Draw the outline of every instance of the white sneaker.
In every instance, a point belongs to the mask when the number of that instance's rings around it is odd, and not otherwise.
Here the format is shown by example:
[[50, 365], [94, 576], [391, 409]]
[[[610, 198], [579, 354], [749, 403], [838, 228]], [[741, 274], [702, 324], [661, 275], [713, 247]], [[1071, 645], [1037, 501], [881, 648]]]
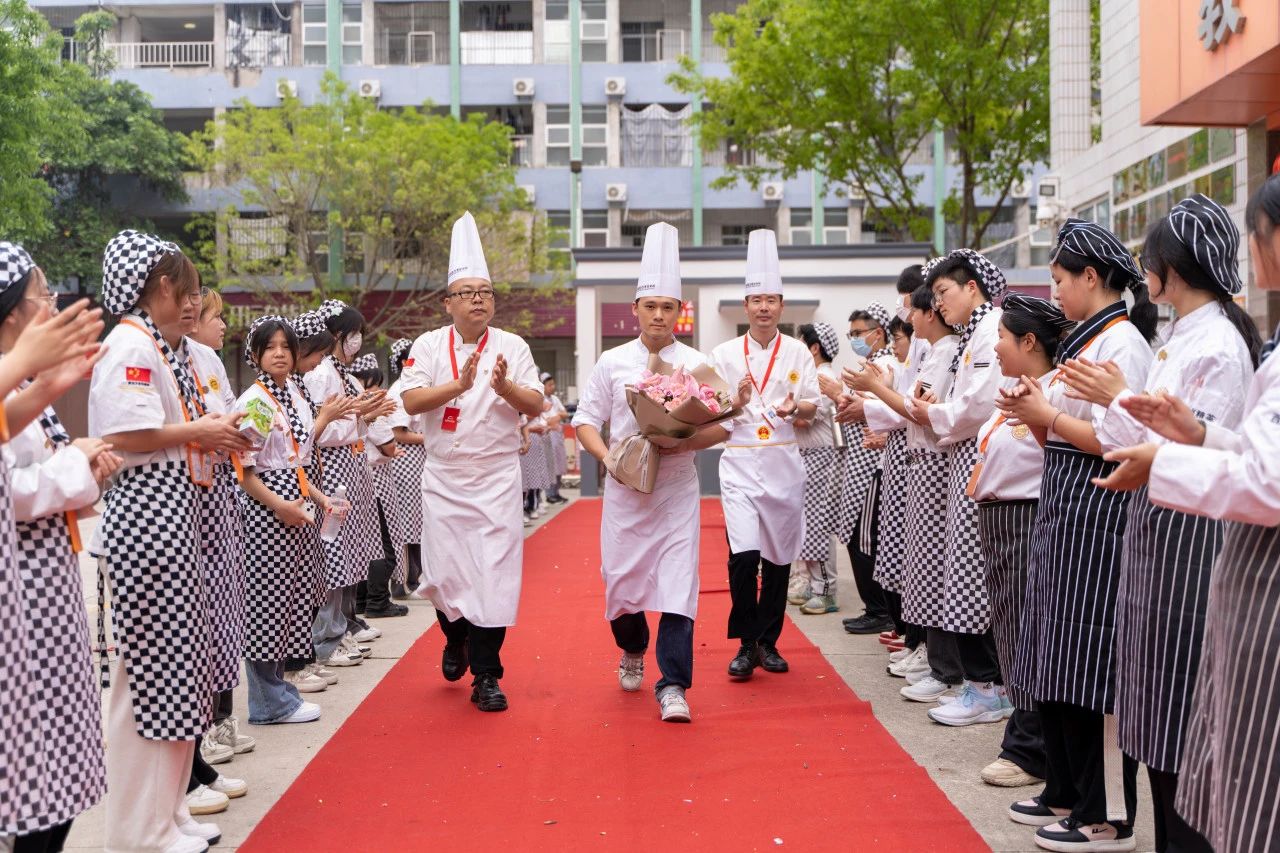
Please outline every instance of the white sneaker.
[[382, 636], [381, 630], [375, 627], [370, 626], [357, 632], [352, 635], [353, 639], [358, 643], [366, 643], [377, 639]]
[[682, 687], [676, 686], [668, 686], [658, 693], [657, 700], [660, 706], [661, 718], [663, 722], [674, 722], [687, 723], [691, 721], [690, 710]]
[[201, 785], [186, 795], [185, 799], [188, 810], [192, 815], [203, 815], [220, 813], [228, 807], [229, 799], [226, 794], [213, 790], [206, 786]]
[[912, 701], [930, 703], [935, 701], [949, 690], [949, 686], [930, 675], [926, 674], [922, 679], [901, 689], [900, 694], [905, 698]]
[[1005, 686], [997, 686], [996, 691], [1001, 701], [1001, 705], [1004, 712], [1005, 719], [1011, 718], [1015, 710], [1014, 706], [1008, 697]]
[[[329, 657], [324, 660], [321, 665], [326, 668], [337, 667], [356, 666], [362, 664], [364, 659], [363, 655], [357, 652], [350, 651], [344, 645], [340, 644], [334, 650]], [[325, 679], [318, 679], [323, 682]]]
[[203, 838], [186, 835], [180, 835], [180, 839], [176, 841], [164, 848], [164, 853], [204, 853], [209, 850], [209, 845]]
[[930, 676], [932, 671], [931, 667], [914, 669], [904, 675], [905, 680], [912, 685], [917, 684], [925, 678]]
[[977, 685], [966, 681], [955, 701], [941, 705], [928, 711], [928, 716], [936, 722], [946, 725], [960, 727], [976, 724], [1001, 722], [1004, 718], [1004, 709], [992, 683]]
[[281, 723], [302, 723], [311, 722], [319, 719], [321, 715], [321, 706], [303, 701], [291, 716], [278, 721]]
[[808, 600], [811, 594], [810, 581], [802, 575], [797, 574], [791, 576], [788, 583], [788, 603], [795, 605], [802, 605]]
[[627, 692], [638, 692], [643, 680], [644, 666], [644, 658], [643, 654], [624, 653], [619, 664], [619, 682], [622, 689]]
[[931, 670], [924, 647], [920, 646], [905, 657], [894, 663], [888, 664], [887, 671], [891, 676], [910, 679], [913, 674], [928, 674]]
[[226, 777], [220, 774], [208, 787], [213, 790], [223, 794], [229, 798], [234, 799], [242, 797], [247, 793], [247, 784], [244, 780]]
[[319, 663], [314, 662], [306, 666], [305, 671], [309, 674], [323, 680], [327, 685], [331, 686], [338, 683], [339, 677], [336, 673], [321, 666]]
[[256, 747], [256, 740], [252, 737], [240, 734], [238, 728], [238, 719], [234, 716], [230, 716], [215, 726], [214, 735], [218, 742], [232, 748], [235, 755], [250, 752]]
[[313, 693], [322, 692], [327, 688], [327, 684], [321, 679], [310, 674], [305, 670], [287, 671], [283, 680], [292, 685], [300, 693]]
[[358, 654], [363, 658], [368, 658], [372, 653], [372, 647], [359, 644], [351, 634], [345, 634], [340, 644], [348, 653]]
[[216, 727], [203, 735], [200, 744], [201, 757], [208, 765], [215, 765], [231, 761], [235, 753], [232, 747], [219, 742], [216, 735]]
[[889, 660], [891, 664], [899, 662], [914, 653], [915, 650], [904, 647], [904, 648], [889, 652]]
[[210, 845], [215, 844], [220, 840], [221, 836], [220, 828], [214, 823], [201, 823], [189, 818], [185, 823], [177, 825], [178, 830], [185, 836], [201, 839]]

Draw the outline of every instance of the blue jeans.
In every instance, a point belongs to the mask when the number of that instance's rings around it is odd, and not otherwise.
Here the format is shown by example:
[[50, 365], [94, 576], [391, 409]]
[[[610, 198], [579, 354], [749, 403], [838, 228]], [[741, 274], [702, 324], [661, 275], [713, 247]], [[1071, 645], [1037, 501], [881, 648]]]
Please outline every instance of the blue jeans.
[[[691, 688], [693, 663], [693, 620], [680, 614], [662, 613], [659, 624], [656, 652], [657, 661], [662, 677], [655, 685], [655, 692], [672, 685], [687, 689]], [[620, 615], [609, 622], [618, 647], [629, 654], [642, 654], [648, 649], [650, 634], [645, 614], [641, 612]]]
[[344, 603], [343, 599], [345, 588], [328, 590], [324, 600], [317, 612], [312, 629], [312, 640], [317, 662], [323, 665], [338, 646], [348, 629], [348, 620], [343, 608]]
[[273, 724], [287, 718], [295, 712], [303, 701], [295, 687], [284, 680], [284, 661], [261, 661], [245, 660], [248, 692], [249, 723], [257, 725]]

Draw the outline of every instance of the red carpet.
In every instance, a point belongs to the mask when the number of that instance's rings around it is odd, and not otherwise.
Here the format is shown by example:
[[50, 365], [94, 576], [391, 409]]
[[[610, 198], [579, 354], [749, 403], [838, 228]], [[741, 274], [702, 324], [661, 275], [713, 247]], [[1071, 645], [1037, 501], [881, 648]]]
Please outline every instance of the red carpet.
[[242, 851], [575, 850], [836, 850], [951, 851], [988, 850], [978, 834], [794, 626], [785, 628], [780, 645], [793, 670], [785, 675], [758, 674], [747, 683], [731, 683], [724, 670], [737, 645], [723, 637], [729, 605], [723, 516], [717, 500], [703, 501], [702, 593], [695, 635], [695, 682], [689, 696], [694, 718], [692, 725], [661, 724], [650, 686], [659, 676], [651, 653], [642, 692], [626, 695], [616, 685], [617, 652], [603, 615], [603, 586], [598, 570], [599, 502], [583, 499], [527, 539], [521, 616], [503, 651], [510, 711], [499, 714], [478, 713], [469, 701], [469, 677], [450, 685], [438, 674], [442, 635], [434, 629], [416, 643], [319, 753], [251, 835]]

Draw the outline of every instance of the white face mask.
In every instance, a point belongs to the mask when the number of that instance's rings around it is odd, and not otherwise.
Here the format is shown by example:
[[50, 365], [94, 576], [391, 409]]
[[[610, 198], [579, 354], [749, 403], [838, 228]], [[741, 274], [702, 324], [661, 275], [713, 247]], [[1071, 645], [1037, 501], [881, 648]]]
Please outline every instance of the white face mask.
[[343, 351], [347, 358], [352, 359], [358, 354], [362, 346], [363, 341], [361, 333], [355, 333], [346, 339], [343, 344]]
[[904, 305], [900, 305], [895, 312], [898, 319], [905, 323], [909, 321], [911, 310], [910, 308]]

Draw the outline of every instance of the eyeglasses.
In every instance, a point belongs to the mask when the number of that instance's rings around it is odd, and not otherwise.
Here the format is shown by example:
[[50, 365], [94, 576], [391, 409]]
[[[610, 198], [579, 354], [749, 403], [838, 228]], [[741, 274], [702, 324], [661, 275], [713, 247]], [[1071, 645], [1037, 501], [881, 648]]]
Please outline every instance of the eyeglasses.
[[475, 290], [467, 288], [454, 292], [450, 292], [446, 294], [447, 297], [458, 298], [467, 301], [473, 301], [478, 297], [483, 302], [492, 301], [495, 295], [495, 291], [487, 288]]
[[38, 303], [42, 302], [48, 305], [51, 313], [57, 313], [58, 309], [58, 297], [53, 294], [45, 294], [45, 295], [34, 297], [24, 297], [29, 300]]
[[865, 329], [851, 329], [847, 337], [851, 340], [861, 338], [877, 330], [876, 328], [869, 328]]

